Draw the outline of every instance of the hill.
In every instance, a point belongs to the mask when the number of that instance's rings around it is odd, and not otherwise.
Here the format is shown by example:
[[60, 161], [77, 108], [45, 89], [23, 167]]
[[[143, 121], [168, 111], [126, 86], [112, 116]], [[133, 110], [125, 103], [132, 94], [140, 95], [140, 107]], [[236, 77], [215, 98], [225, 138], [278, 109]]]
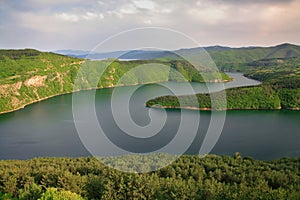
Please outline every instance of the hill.
[[79, 50], [65, 49], [61, 49], [63, 50], [57, 50], [52, 53], [55, 53], [69, 56], [71, 55], [76, 56], [85, 55], [89, 53], [89, 51]]
[[[247, 47], [235, 48], [225, 47], [219, 46], [205, 47], [204, 48], [209, 54], [219, 68], [223, 71], [244, 71], [248, 70], [247, 63], [253, 62], [259, 60], [266, 59], [281, 58], [283, 59], [296, 57], [300, 57], [300, 46], [295, 45], [286, 43], [275, 46], [271, 47]], [[196, 56], [199, 52], [204, 50], [201, 48], [194, 48], [190, 49], [181, 49], [174, 52], [183, 55]]]
[[103, 60], [111, 58], [115, 58], [127, 60], [143, 60], [156, 59], [164, 57], [174, 57], [175, 59], [174, 53], [166, 51], [162, 51], [156, 50], [158, 51], [150, 50], [136, 50], [122, 51], [102, 52], [101, 53], [97, 52], [92, 52], [77, 50], [56, 50], [58, 51], [54, 51], [54, 53], [58, 53], [60, 54], [78, 58], [86, 58], [94, 60]]
[[66, 93], [72, 91], [73, 87], [72, 83], [76, 77], [76, 72], [83, 61], [79, 59], [51, 53], [45, 53], [30, 49], [23, 50], [0, 50], [0, 113], [20, 108], [30, 103], [58, 94]]
[[[204, 80], [193, 66], [183, 61], [166, 61], [150, 60], [124, 61], [115, 60], [93, 61], [86, 61], [82, 59], [46, 52], [41, 52], [31, 49], [25, 49], [23, 50], [0, 50], [0, 113], [3, 113], [21, 108], [28, 104], [57, 95], [73, 92], [74, 84], [77, 74], [80, 78], [81, 82], [76, 90], [82, 89], [101, 88], [157, 82], [172, 80], [175, 81], [183, 81], [183, 77], [179, 77], [173, 72], [175, 68], [182, 73], [186, 80], [203, 82]], [[230, 79], [227, 75], [222, 74], [223, 80], [217, 80], [218, 73], [214, 71], [205, 69], [204, 74], [207, 74], [207, 79], [211, 81], [222, 81]], [[127, 79], [120, 82], [120, 78], [126, 73]], [[135, 66], [143, 66], [143, 70], [136, 70]], [[82, 69], [78, 74], [80, 68]]]
[[[121, 56], [120, 59], [140, 59], [138, 60], [155, 59], [169, 60], [182, 59], [177, 55], [189, 56], [191, 57], [199, 55], [199, 52], [206, 50], [215, 62], [218, 67], [224, 71], [241, 71], [245, 70], [245, 64], [251, 62], [258, 60], [264, 59], [281, 58], [285, 58], [300, 57], [300, 46], [295, 45], [293, 44], [285, 43], [276, 46], [268, 47], [247, 47], [235, 48], [219, 46], [213, 46], [201, 48], [180, 49], [175, 51], [149, 51], [135, 50], [129, 51], [124, 55], [125, 51], [121, 51], [105, 53], [93, 53], [88, 56], [91, 58], [96, 59], [115, 58]], [[76, 57], [85, 58], [88, 54], [74, 55]]]
[[[222, 110], [227, 109], [285, 109], [300, 110], [300, 58], [272, 58], [259, 60], [244, 64], [245, 68], [247, 68], [245, 76], [264, 82], [259, 86], [246, 87], [227, 89], [226, 94], [227, 105], [224, 105], [223, 96], [221, 93], [205, 94], [197, 94], [198, 101], [198, 105], [191, 105], [190, 97], [189, 95], [176, 97], [174, 96], [164, 96], [153, 99], [147, 102], [147, 106], [153, 106], [160, 105], [160, 107], [171, 108], [190, 108], [203, 110], [212, 109]], [[211, 100], [214, 100], [217, 106], [212, 108]], [[180, 105], [178, 99], [185, 103], [184, 105]]]
[[[153, 60], [144, 60], [122, 61], [117, 60], [87, 61], [83, 59], [29, 49], [22, 50], [0, 50], [0, 113], [7, 112], [21, 108], [31, 103], [57, 95], [72, 92], [74, 87], [74, 83], [79, 69], [84, 68], [81, 72], [82, 83], [78, 89], [102, 88], [126, 85], [141, 84], [166, 81], [183, 81], [183, 77], [188, 81], [204, 82], [203, 75], [207, 81], [215, 82], [224, 81], [229, 81], [230, 77], [222, 73], [220, 79], [217, 72], [204, 66], [199, 66], [202, 76], [199, 73], [192, 65], [177, 57], [171, 57], [176, 53], [153, 51], [148, 52], [142, 51], [133, 51], [123, 55], [131, 58], [141, 56], [148, 58], [152, 56], [166, 56]], [[234, 48], [215, 46], [206, 48], [220, 68], [225, 71], [242, 71], [249, 77], [262, 81], [272, 87], [265, 87], [273, 89], [274, 98], [267, 104], [274, 106], [261, 107], [277, 109], [281, 108], [300, 109], [299, 87], [300, 79], [299, 71], [300, 55], [300, 47], [292, 44], [283, 44], [272, 47], [256, 47]], [[180, 49], [181, 55], [185, 54], [191, 57], [198, 55], [200, 48], [192, 49]], [[254, 89], [260, 91], [264, 101], [270, 101], [265, 99], [266, 95], [264, 89]], [[145, 71], [132, 70], [137, 66], [143, 66]], [[127, 73], [127, 80], [120, 83], [120, 78]], [[249, 106], [243, 107], [249, 109], [254, 109], [262, 106]], [[182, 78], [175, 71], [181, 72]], [[235, 108], [236, 103], [233, 103], [231, 108]], [[104, 72], [105, 65], [109, 65], [107, 69]], [[99, 79], [98, 75], [103, 73], [103, 76]], [[244, 93], [234, 92], [235, 95]], [[159, 66], [167, 66], [167, 68], [162, 68]], [[278, 98], [281, 99], [279, 107]], [[255, 93], [254, 96], [249, 99], [255, 99]], [[243, 109], [240, 105], [238, 108]]]

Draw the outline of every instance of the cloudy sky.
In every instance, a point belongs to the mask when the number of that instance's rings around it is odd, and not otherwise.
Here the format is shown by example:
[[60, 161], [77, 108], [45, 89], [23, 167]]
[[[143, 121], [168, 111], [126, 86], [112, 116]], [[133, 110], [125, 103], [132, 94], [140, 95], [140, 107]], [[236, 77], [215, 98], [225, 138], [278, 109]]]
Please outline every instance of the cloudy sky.
[[80, 49], [87, 50], [91, 49], [100, 42], [113, 35], [125, 30], [148, 26], [169, 28], [182, 32], [196, 40], [201, 46], [220, 45], [237, 47], [242, 46], [265, 46], [274, 45], [286, 42], [300, 44], [300, 0], [192, 0], [188, 1], [178, 0], [56, 0], [0, 0], [0, 48], [34, 48], [42, 50], [71, 49]]

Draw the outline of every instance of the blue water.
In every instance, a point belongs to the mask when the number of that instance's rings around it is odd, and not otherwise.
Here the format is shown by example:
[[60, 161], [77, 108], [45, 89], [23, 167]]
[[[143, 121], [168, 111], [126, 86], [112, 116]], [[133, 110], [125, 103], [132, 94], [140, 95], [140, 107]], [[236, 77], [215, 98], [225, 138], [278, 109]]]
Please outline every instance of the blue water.
[[[67, 94], [30, 105], [21, 110], [11, 113], [0, 115], [0, 159], [26, 159], [34, 157], [57, 156], [86, 156], [90, 155], [82, 143], [75, 127], [72, 112], [72, 94]], [[250, 156], [259, 159], [270, 159], [284, 157], [300, 157], [300, 111], [227, 111], [224, 128], [218, 141], [211, 153], [222, 155], [231, 155], [238, 151], [245, 156]], [[123, 131], [118, 127], [113, 119], [110, 108], [111, 102], [111, 96], [114, 88], [96, 90], [95, 105], [99, 122], [112, 141], [119, 146], [131, 152], [142, 153], [159, 149], [171, 141], [180, 122], [180, 116], [183, 115], [192, 121], [199, 111], [181, 111], [177, 109], [166, 110], [167, 120], [162, 130], [156, 135], [144, 141], [133, 137], [126, 138]], [[146, 108], [143, 103], [152, 95], [164, 94], [167, 90], [161, 85], [152, 84], [140, 87], [130, 99], [130, 116], [135, 123], [141, 126], [145, 126], [150, 122], [149, 109], [157, 120], [163, 120], [164, 110], [158, 109]], [[204, 136], [211, 118], [211, 112], [201, 110], [200, 115], [200, 127], [193, 142], [185, 153], [190, 154], [198, 154]], [[225, 84], [225, 88], [259, 84], [259, 82], [245, 78], [240, 74], [230, 74], [236, 80]], [[117, 105], [122, 106], [128, 91], [137, 86], [118, 88]], [[186, 94], [185, 83], [164, 83], [166, 87], [171, 85], [177, 87], [180, 94]], [[196, 92], [202, 92], [206, 86], [200, 83], [191, 83]], [[174, 144], [167, 153], [173, 153], [183, 145], [179, 142]], [[117, 155], [114, 151], [104, 149], [100, 154], [104, 156]], [[82, 96], [92, 94], [94, 91], [81, 91]], [[192, 133], [187, 129], [186, 136]], [[218, 90], [219, 86], [215, 83], [215, 89]], [[101, 141], [97, 141], [100, 145], [104, 145]], [[124, 116], [124, 121], [128, 120]]]

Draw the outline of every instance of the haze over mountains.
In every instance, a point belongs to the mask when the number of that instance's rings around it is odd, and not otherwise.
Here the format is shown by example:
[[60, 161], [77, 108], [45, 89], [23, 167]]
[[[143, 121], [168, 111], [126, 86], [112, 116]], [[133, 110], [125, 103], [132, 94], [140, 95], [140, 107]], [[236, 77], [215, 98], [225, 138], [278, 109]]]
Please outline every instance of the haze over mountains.
[[199, 54], [199, 51], [206, 50], [214, 60], [217, 64], [222, 61], [222, 63], [240, 63], [251, 62], [256, 60], [278, 58], [283, 58], [300, 57], [300, 46], [288, 43], [284, 43], [276, 46], [266, 47], [248, 47], [234, 48], [222, 46], [217, 46], [201, 47], [186, 49], [181, 49], [173, 51], [166, 51], [144, 50], [135, 50], [121, 51], [107, 52], [101, 53], [85, 51], [77, 50], [58, 50], [53, 52], [74, 57], [81, 58], [87, 58], [98, 60], [110, 58], [129, 59], [134, 59], [143, 60], [163, 58], [178, 58], [178, 55], [187, 55], [191, 56]]
[[129, 59], [134, 59], [143, 60], [154, 59], [169, 56], [174, 56], [172, 52], [165, 51], [145, 50], [137, 50], [119, 51], [107, 52], [101, 53], [85, 51], [77, 50], [58, 50], [53, 52], [56, 53], [79, 58], [87, 58], [97, 60], [101, 60], [110, 58]]

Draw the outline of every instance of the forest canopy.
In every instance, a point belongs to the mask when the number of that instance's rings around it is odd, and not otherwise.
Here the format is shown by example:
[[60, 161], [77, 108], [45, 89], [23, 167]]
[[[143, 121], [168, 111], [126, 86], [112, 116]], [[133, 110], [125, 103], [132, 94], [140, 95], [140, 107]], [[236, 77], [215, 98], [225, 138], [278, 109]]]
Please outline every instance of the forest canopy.
[[0, 199], [96, 199], [218, 199], [222, 200], [241, 199], [300, 199], [300, 158], [284, 158], [276, 160], [268, 161], [255, 160], [249, 157], [243, 157], [237, 152], [233, 157], [229, 156], [220, 156], [210, 155], [203, 158], [186, 155], [181, 157], [172, 164], [157, 171], [142, 174], [134, 173], [124, 173], [105, 166], [96, 159], [91, 157], [81, 158], [35, 158], [30, 160], [16, 161], [4, 160], [0, 162]]

